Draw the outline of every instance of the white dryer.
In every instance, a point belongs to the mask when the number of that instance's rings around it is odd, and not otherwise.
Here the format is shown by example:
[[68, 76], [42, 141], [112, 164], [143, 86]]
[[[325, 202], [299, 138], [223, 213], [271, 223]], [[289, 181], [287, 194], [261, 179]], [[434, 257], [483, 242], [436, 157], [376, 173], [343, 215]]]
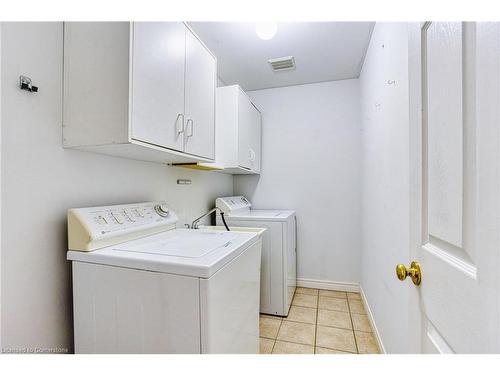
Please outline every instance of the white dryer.
[[[283, 316], [287, 317], [296, 288], [296, 221], [295, 210], [271, 210], [251, 209], [251, 204], [244, 196], [235, 196], [216, 198], [216, 205], [224, 213], [228, 226], [239, 227], [251, 227], [264, 228], [268, 229], [263, 235], [262, 246], [260, 309], [261, 313]], [[222, 225], [221, 219], [217, 215], [217, 224]]]
[[68, 211], [69, 250], [66, 257], [72, 261], [75, 353], [259, 353], [259, 295], [261, 240], [259, 233], [221, 232], [210, 230], [176, 229], [177, 215], [163, 203], [149, 203], [73, 209]]

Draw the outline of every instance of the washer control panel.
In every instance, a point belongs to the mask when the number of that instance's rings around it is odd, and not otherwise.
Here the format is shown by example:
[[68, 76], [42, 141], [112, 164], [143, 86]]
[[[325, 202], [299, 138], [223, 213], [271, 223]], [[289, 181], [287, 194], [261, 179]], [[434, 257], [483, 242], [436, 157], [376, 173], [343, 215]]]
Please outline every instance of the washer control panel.
[[154, 205], [154, 208], [158, 215], [162, 216], [163, 217], [168, 217], [170, 209], [169, 208], [166, 204], [162, 203]]
[[90, 251], [107, 246], [174, 228], [178, 219], [174, 211], [164, 202], [147, 202], [143, 203], [72, 209], [68, 210], [68, 238], [70, 250]]
[[216, 199], [216, 207], [222, 210], [226, 214], [230, 214], [236, 212], [246, 211], [250, 210], [251, 204], [244, 196], [235, 196], [231, 197], [221, 197]]

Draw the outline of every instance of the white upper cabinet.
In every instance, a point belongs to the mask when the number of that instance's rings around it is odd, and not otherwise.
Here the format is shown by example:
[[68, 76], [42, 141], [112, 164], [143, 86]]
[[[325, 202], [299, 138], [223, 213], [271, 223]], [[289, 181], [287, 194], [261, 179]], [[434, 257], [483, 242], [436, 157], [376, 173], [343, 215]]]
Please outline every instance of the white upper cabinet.
[[184, 23], [174, 22], [70, 22], [64, 24], [64, 108], [63, 131], [64, 146], [135, 159], [171, 163], [209, 162], [214, 160], [216, 60], [212, 54]]
[[238, 122], [239, 126], [238, 139], [238, 156], [239, 166], [249, 169], [255, 172], [260, 172], [261, 146], [261, 114], [248, 97], [240, 88], [238, 91]]
[[261, 170], [261, 139], [262, 123], [261, 114], [244, 91], [237, 85], [217, 88], [216, 113], [216, 165], [224, 167], [220, 172], [235, 174], [259, 174]]
[[215, 59], [208, 49], [201, 43], [191, 30], [187, 30], [186, 35], [186, 54], [185, 85], [186, 89], [185, 100], [185, 119], [186, 123], [185, 138], [185, 149], [188, 153], [209, 158], [214, 160], [215, 148], [215, 130], [214, 126], [215, 118], [215, 98], [217, 67]]

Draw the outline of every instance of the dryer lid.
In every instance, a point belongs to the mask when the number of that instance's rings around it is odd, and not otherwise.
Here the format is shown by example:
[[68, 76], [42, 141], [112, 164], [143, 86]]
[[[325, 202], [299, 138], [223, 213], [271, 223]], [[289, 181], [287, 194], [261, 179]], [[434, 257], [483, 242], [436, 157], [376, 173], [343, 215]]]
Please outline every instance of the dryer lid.
[[286, 221], [289, 217], [294, 215], [296, 211], [290, 210], [267, 210], [253, 209], [246, 212], [235, 212], [229, 215], [228, 218], [233, 219], [257, 220], [274, 221]]
[[170, 238], [150, 239], [146, 239], [133, 246], [129, 243], [125, 243], [114, 247], [114, 250], [127, 252], [131, 252], [188, 258], [199, 258], [219, 248], [229, 246], [238, 235], [232, 232], [200, 231], [182, 232], [178, 230], [176, 235]]

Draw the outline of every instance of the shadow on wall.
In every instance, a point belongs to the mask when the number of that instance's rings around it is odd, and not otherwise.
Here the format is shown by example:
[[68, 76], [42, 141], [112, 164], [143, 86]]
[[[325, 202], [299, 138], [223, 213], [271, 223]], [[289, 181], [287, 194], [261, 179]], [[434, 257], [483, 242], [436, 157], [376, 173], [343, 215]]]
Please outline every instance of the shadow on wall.
[[260, 179], [260, 175], [239, 175], [238, 178], [244, 183], [245, 189], [245, 194], [243, 194], [239, 191], [238, 191], [234, 185], [234, 180], [233, 183], [233, 187], [234, 195], [243, 195], [247, 198], [252, 202], [254, 196]]

